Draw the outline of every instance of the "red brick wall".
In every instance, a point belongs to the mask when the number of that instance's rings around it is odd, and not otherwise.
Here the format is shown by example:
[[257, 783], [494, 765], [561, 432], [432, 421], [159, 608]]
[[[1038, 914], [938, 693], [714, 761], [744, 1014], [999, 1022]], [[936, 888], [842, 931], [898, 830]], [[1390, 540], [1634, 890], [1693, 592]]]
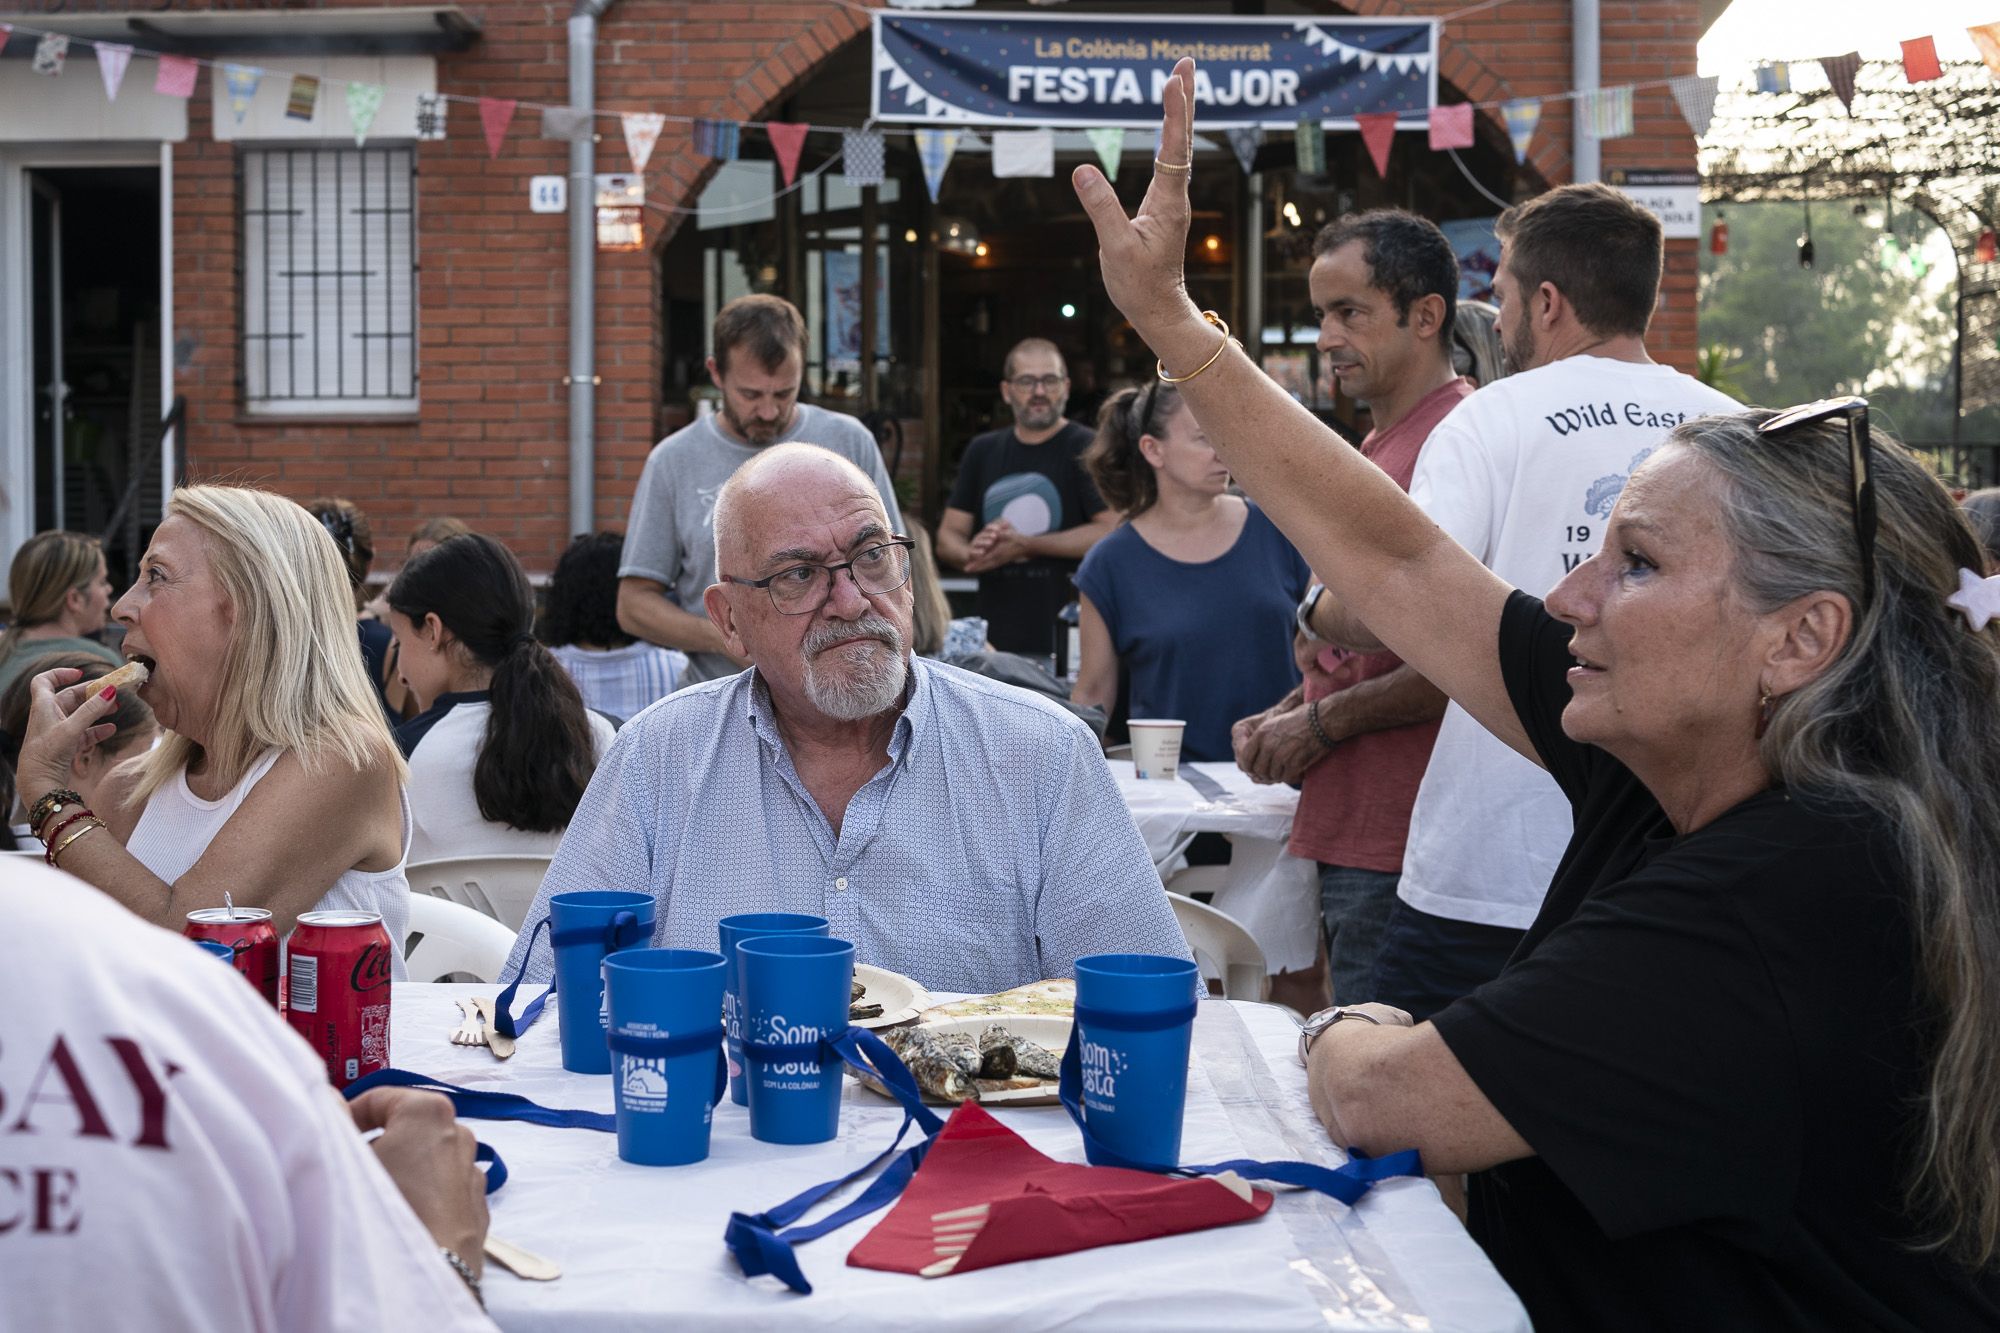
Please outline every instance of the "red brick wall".
[[[527, 211], [528, 177], [566, 172], [567, 144], [539, 139], [539, 113], [522, 108], [499, 159], [489, 161], [474, 105], [452, 105], [449, 140], [419, 146], [418, 202], [421, 410], [416, 422], [261, 421], [244, 417], [238, 403], [234, 149], [212, 140], [206, 87], [190, 104], [190, 138], [175, 150], [177, 333], [198, 338], [197, 352], [175, 386], [190, 398], [190, 471], [198, 477], [249, 480], [301, 497], [330, 489], [350, 496], [372, 515], [384, 567], [399, 563], [403, 536], [421, 519], [450, 512], [512, 544], [531, 569], [548, 569], [567, 538], [567, 217]], [[827, 0], [686, 3], [617, 0], [600, 26], [598, 105], [752, 121], [766, 117], [830, 52], [866, 27], [865, 15]], [[660, 429], [656, 253], [598, 254], [597, 524], [622, 528], [639, 470]], [[1476, 101], [1556, 94], [1570, 89], [1568, 0], [1516, 0], [1449, 25], [1441, 77]], [[567, 101], [567, 3], [460, 0], [484, 25], [484, 38], [467, 54], [439, 58], [439, 91], [560, 105]], [[1694, 72], [1699, 0], [1604, 0], [1602, 75], [1608, 85]], [[1693, 168], [1695, 144], [1664, 88], [1639, 93], [1635, 136], [1604, 143], [1604, 166]], [[1694, 360], [1695, 241], [1670, 242], [1663, 308], [1654, 328], [1653, 354], [1685, 368]], [[649, 167], [649, 199], [663, 210], [689, 205], [712, 164], [693, 153], [687, 126], [669, 123]], [[1550, 181], [1568, 180], [1570, 117], [1566, 102], [1548, 102], [1531, 162]], [[1439, 14], [1463, 7], [1463, 0], [1361, 0], [1346, 9], [1368, 15]], [[629, 167], [616, 121], [600, 119], [597, 168], [606, 172]], [[646, 220], [655, 248], [671, 232], [675, 215], [654, 209]], [[1481, 132], [1503, 136], [1495, 113]]]

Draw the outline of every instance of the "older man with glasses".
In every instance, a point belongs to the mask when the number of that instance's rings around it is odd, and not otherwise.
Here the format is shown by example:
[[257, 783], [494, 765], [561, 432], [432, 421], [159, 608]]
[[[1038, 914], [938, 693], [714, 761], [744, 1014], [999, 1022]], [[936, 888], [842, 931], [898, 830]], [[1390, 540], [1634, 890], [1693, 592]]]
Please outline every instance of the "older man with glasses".
[[[761, 453], [725, 484], [714, 511], [719, 582], [706, 589], [707, 615], [751, 671], [675, 693], [633, 718], [601, 764], [563, 840], [528, 919], [539, 920], [552, 893], [645, 885], [658, 898], [656, 944], [713, 949], [721, 917], [755, 910], [819, 914], [868, 961], [940, 990], [986, 992], [1071, 973], [1076, 957], [1103, 952], [1189, 953], [1148, 856], [1087, 726], [1029, 693], [911, 655], [910, 541], [894, 531], [874, 484], [854, 465], [812, 445], [784, 444]], [[548, 979], [553, 962], [544, 942], [526, 959], [529, 979]]]
[[1055, 617], [1076, 595], [1072, 579], [1083, 556], [1116, 525], [1119, 515], [1107, 509], [1079, 460], [1093, 436], [1089, 429], [1064, 417], [1071, 385], [1060, 349], [1044, 338], [1029, 338], [1015, 345], [1005, 360], [1000, 392], [1014, 419], [1013, 426], [976, 436], [966, 447], [937, 535], [939, 559], [979, 577], [978, 612], [988, 623], [988, 640], [998, 649], [1041, 658], [1055, 652]]

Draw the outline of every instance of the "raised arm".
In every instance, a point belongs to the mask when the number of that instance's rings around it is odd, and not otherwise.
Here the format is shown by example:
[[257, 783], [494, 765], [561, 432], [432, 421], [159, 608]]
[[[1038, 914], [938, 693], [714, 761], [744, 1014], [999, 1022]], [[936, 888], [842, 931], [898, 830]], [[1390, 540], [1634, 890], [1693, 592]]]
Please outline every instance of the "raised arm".
[[1164, 93], [1163, 157], [1136, 216], [1127, 218], [1114, 190], [1095, 166], [1079, 166], [1072, 179], [1096, 230], [1107, 292], [1173, 376], [1190, 376], [1179, 389], [1223, 462], [1340, 599], [1381, 642], [1510, 744], [1525, 743], [1502, 681], [1497, 650], [1498, 629], [1509, 586], [1440, 531], [1389, 477], [1317, 420], [1202, 317], [1185, 290], [1183, 264], [1189, 219], [1188, 184], [1191, 157], [1193, 60], [1179, 61]]

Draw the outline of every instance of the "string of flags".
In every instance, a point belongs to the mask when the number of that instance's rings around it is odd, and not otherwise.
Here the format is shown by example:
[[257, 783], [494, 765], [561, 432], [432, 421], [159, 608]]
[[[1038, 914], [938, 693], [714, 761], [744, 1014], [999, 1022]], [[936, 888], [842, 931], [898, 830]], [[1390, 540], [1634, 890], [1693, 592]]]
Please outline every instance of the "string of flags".
[[[587, 132], [597, 116], [616, 116], [634, 173], [643, 173], [668, 123], [687, 125], [695, 151], [722, 162], [741, 158], [744, 128], [758, 129], [766, 136], [788, 192], [796, 184], [806, 139], [813, 133], [839, 133], [842, 179], [851, 186], [879, 185], [885, 177], [885, 134], [912, 136], [932, 201], [967, 130], [925, 127], [902, 129], [832, 127], [790, 122], [750, 122], [639, 111], [582, 111], [503, 98], [431, 92], [416, 94], [415, 127], [419, 140], [445, 139], [451, 102], [474, 102], [490, 159], [499, 158], [518, 110], [525, 104], [540, 113], [542, 138], [574, 139]], [[273, 77], [286, 87], [285, 117], [310, 122], [317, 116], [322, 84], [340, 85], [354, 141], [363, 146], [383, 106], [386, 88], [378, 83], [287, 73], [239, 63], [210, 61], [0, 22], [0, 50], [16, 35], [36, 39], [31, 69], [46, 77], [62, 77], [73, 43], [92, 45], [107, 100], [116, 101], [135, 55], [156, 61], [153, 92], [166, 97], [192, 98], [203, 65], [215, 69], [235, 124], [242, 125], [266, 80]], [[1462, 102], [1432, 107], [1424, 123], [1431, 152], [1472, 147], [1477, 110], [1497, 111], [1517, 161], [1525, 163], [1548, 102], [1571, 101], [1584, 132], [1602, 140], [1633, 134], [1635, 93], [1665, 86], [1695, 137], [1705, 137], [1712, 123], [1719, 77], [1689, 76], [1501, 101]], [[1054, 174], [1054, 132], [1046, 128], [991, 131], [991, 168], [996, 177], [1048, 177]], [[1395, 113], [1361, 113], [1354, 119], [1377, 175], [1386, 177], [1399, 120]], [[1297, 169], [1309, 175], [1327, 170], [1325, 128], [1317, 120], [1301, 119], [1292, 130]], [[1915, 85], [1944, 76], [1932, 35], [1900, 43], [1905, 82]], [[1861, 57], [1851, 52], [1818, 58], [1817, 65], [1850, 116]], [[1107, 175], [1115, 180], [1127, 133], [1122, 127], [1098, 127], [1084, 132]], [[1258, 126], [1234, 126], [1222, 132], [1244, 173], [1251, 173], [1265, 131]], [[1984, 65], [2000, 80], [2000, 20], [1966, 29]], [[1753, 71], [1753, 85], [1760, 94], [1790, 93], [1793, 61], [1766, 61]]]

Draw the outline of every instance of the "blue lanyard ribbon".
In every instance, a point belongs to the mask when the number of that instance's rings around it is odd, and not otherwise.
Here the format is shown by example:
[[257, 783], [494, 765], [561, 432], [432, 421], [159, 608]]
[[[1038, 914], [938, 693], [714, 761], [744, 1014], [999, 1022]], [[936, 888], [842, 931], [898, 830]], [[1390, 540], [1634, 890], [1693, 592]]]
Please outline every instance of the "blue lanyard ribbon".
[[607, 1032], [607, 1045], [612, 1053], [647, 1059], [667, 1059], [698, 1053], [705, 1048], [712, 1049], [715, 1057], [716, 1073], [712, 1102], [719, 1105], [727, 1094], [728, 1068], [723, 1043], [724, 1029], [718, 1025], [712, 1028], [677, 1036], [658, 1037], [637, 1035], [614, 1030]]
[[1299, 1161], [1262, 1161], [1240, 1158], [1213, 1164], [1173, 1166], [1134, 1160], [1109, 1148], [1093, 1135], [1086, 1124], [1081, 1099], [1081, 1030], [1086, 1023], [1095, 1030], [1134, 1032], [1163, 1031], [1193, 1020], [1196, 1010], [1192, 1004], [1185, 1008], [1141, 1014], [1113, 1012], [1079, 1006], [1075, 1009], [1075, 1023], [1061, 1061], [1059, 1096], [1084, 1141], [1094, 1163], [1156, 1173], [1192, 1177], [1210, 1176], [1232, 1171], [1242, 1177], [1313, 1190], [1352, 1206], [1379, 1180], [1402, 1175], [1421, 1176], [1423, 1172], [1419, 1152], [1413, 1148], [1371, 1159], [1350, 1146], [1349, 1161], [1336, 1169]]
[[[452, 1102], [456, 1117], [467, 1119], [515, 1120], [557, 1128], [583, 1128], [615, 1133], [615, 1116], [607, 1114], [547, 1107], [516, 1094], [458, 1086], [407, 1070], [386, 1067], [350, 1083], [342, 1092], [350, 1101], [372, 1088], [385, 1086], [406, 1087], [442, 1094]], [[490, 1195], [503, 1186], [509, 1174], [504, 1162], [493, 1148], [482, 1142], [476, 1147], [476, 1160], [488, 1163], [485, 1192]]]
[[[813, 1291], [798, 1263], [793, 1246], [817, 1238], [886, 1206], [902, 1193], [944, 1124], [923, 1102], [916, 1081], [893, 1051], [869, 1031], [851, 1026], [838, 1035], [812, 1043], [778, 1045], [743, 1042], [745, 1057], [766, 1061], [791, 1061], [824, 1065], [836, 1060], [878, 1079], [899, 1102], [905, 1114], [893, 1140], [883, 1152], [846, 1176], [819, 1184], [766, 1211], [754, 1214], [732, 1213], [723, 1238], [747, 1278], [771, 1273], [800, 1295]], [[883, 1171], [854, 1201], [815, 1222], [793, 1225], [823, 1199], [880, 1167]], [[912, 1123], [922, 1129], [922, 1140], [898, 1152]]]
[[632, 946], [648, 931], [631, 910], [620, 910], [603, 927], [581, 927], [559, 932], [552, 930], [552, 917], [546, 916], [536, 923], [522, 956], [522, 965], [497, 996], [494, 1027], [503, 1037], [516, 1038], [536, 1021], [556, 987], [552, 984], [524, 1007], [518, 1023], [511, 1013], [514, 997], [521, 984], [536, 942], [543, 930], [549, 930], [551, 950], [600, 942], [607, 954]]

